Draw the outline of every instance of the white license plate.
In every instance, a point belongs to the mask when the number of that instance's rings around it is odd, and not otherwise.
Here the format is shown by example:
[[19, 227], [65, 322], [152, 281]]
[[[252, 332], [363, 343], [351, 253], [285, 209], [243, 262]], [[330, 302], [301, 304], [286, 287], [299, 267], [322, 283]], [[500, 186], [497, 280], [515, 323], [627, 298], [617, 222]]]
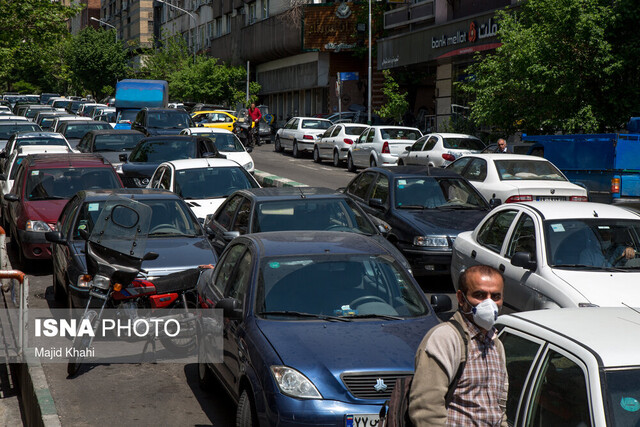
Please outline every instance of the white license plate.
[[562, 201], [566, 200], [565, 197], [547, 197], [541, 196], [536, 198], [537, 201]]
[[347, 414], [345, 420], [345, 427], [375, 427], [379, 425], [379, 414], [354, 414], [356, 415]]

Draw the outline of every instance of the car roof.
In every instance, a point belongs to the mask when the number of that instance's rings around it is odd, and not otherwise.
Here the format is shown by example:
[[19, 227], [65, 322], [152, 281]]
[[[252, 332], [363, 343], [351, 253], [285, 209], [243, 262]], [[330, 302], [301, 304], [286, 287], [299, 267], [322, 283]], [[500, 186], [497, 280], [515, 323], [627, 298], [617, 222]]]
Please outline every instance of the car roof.
[[[541, 214], [545, 220], [551, 220], [556, 219], [593, 218], [626, 219], [632, 219], [636, 220], [640, 219], [640, 214], [629, 209], [609, 204], [589, 202], [557, 201], [538, 201], [534, 202], [521, 202], [516, 204], [527, 206]], [[512, 204], [506, 204], [502, 206], [508, 206]]]
[[31, 138], [39, 138], [44, 137], [61, 139], [65, 139], [63, 135], [59, 133], [55, 132], [51, 132], [29, 131], [24, 131], [22, 132], [18, 132], [15, 134], [16, 138], [26, 139]]
[[190, 132], [195, 133], [201, 134], [220, 133], [233, 134], [233, 132], [229, 131], [230, 130], [220, 128], [200, 127], [195, 127], [190, 128], [187, 128]]
[[[84, 120], [73, 121], [76, 122], [73, 124], [94, 124], [96, 123], [103, 124], [104, 122], [97, 121], [89, 119], [86, 118], [86, 117], [82, 119]], [[81, 123], [78, 123], [79, 122]]]
[[192, 114], [211, 113], [224, 113], [235, 117], [233, 113], [232, 113], [228, 111], [222, 110], [215, 109], [217, 110], [200, 110], [190, 113]]
[[437, 167], [417, 166], [408, 166], [383, 167], [374, 167], [365, 169], [365, 171], [375, 171], [384, 173], [389, 176], [392, 176], [396, 178], [400, 177], [419, 176], [447, 177], [460, 178], [462, 177], [460, 175], [452, 170]]
[[384, 128], [387, 129], [403, 129], [418, 130], [419, 132], [419, 129], [415, 127], [400, 126], [388, 125], [372, 125], [371, 128], [378, 129]]
[[253, 241], [260, 249], [261, 257], [282, 256], [347, 254], [351, 255], [366, 254], [381, 254], [390, 255], [389, 251], [374, 239], [362, 234], [328, 231], [279, 231], [241, 235], [240, 239], [247, 239]]
[[434, 132], [426, 135], [424, 136], [433, 135], [438, 135], [442, 137], [461, 138], [467, 138], [480, 139], [477, 137], [472, 135], [456, 133], [446, 133]]
[[70, 151], [67, 145], [24, 145], [17, 148], [18, 156], [23, 157], [30, 154], [47, 153], [66, 153], [70, 152]]
[[195, 169], [205, 168], [210, 167], [241, 167], [238, 163], [232, 160], [216, 158], [194, 158], [192, 159], [184, 159], [165, 162], [159, 165], [158, 167], [169, 164], [173, 166], [176, 170]]
[[170, 112], [174, 113], [177, 112], [181, 113], [185, 113], [187, 112], [181, 109], [172, 108], [154, 107], [144, 107], [145, 110], [157, 112], [160, 111]]
[[[192, 141], [199, 137], [198, 135], [162, 135], [160, 136], [155, 136], [143, 138], [139, 143], [152, 142], [157, 142], [172, 141], [177, 140]], [[201, 137], [206, 138], [207, 137]]]
[[122, 129], [98, 129], [96, 130], [91, 130], [87, 133], [89, 134], [98, 135], [103, 135], [107, 134], [111, 135], [116, 134], [114, 135], [125, 134], [131, 134], [144, 135], [143, 133], [136, 130]]
[[[529, 155], [521, 154], [497, 153], [476, 153], [467, 155], [470, 156], [486, 159], [495, 160], [495, 159], [502, 160], [520, 160], [539, 161], [550, 162], [546, 159], [541, 157]], [[462, 157], [467, 157], [466, 155]]]
[[271, 200], [295, 200], [307, 198], [348, 198], [343, 193], [339, 193], [332, 189], [323, 187], [265, 187], [261, 188], [254, 188], [238, 190], [237, 193], [241, 193], [258, 201]]
[[322, 118], [314, 117], [298, 116], [294, 116], [296, 117], [292, 117], [292, 119], [304, 119], [324, 121], [330, 122], [330, 120]]
[[42, 168], [67, 167], [112, 167], [110, 163], [100, 155], [88, 153], [62, 153], [58, 154], [36, 154], [27, 156], [25, 162], [26, 165], [31, 168]]
[[[640, 313], [631, 308], [623, 307], [585, 307], [581, 308], [563, 308], [523, 312], [499, 317], [499, 323], [508, 323], [515, 327], [520, 326], [524, 330], [530, 330], [530, 325], [535, 325], [540, 332], [542, 338], [561, 335], [590, 350], [598, 355], [603, 366], [608, 367], [638, 365], [638, 354], [640, 354], [640, 340], [631, 338], [640, 335]], [[623, 294], [620, 299], [625, 299]]]
[[79, 191], [77, 196], [87, 201], [104, 201], [112, 195], [120, 195], [125, 197], [130, 196], [134, 199], [176, 199], [181, 200], [180, 196], [173, 192], [167, 190], [161, 189], [137, 188], [138, 189], [128, 188], [119, 188], [115, 189], [107, 189], [85, 190]]

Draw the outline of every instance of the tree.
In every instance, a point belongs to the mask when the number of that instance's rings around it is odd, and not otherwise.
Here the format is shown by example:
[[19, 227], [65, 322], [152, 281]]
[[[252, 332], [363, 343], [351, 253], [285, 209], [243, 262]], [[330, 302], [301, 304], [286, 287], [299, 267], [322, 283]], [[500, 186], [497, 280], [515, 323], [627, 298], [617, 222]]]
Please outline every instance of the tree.
[[383, 75], [385, 79], [383, 86], [382, 91], [386, 98], [386, 103], [382, 105], [380, 109], [376, 110], [377, 114], [384, 118], [389, 118], [394, 120], [398, 123], [402, 122], [402, 118], [409, 108], [409, 104], [406, 99], [407, 93], [400, 93], [398, 84], [394, 79], [389, 70], [383, 70]]
[[[616, 3], [626, 3], [630, 8], [634, 1], [613, 2], [606, 0], [530, 0], [522, 3], [516, 12], [502, 11], [499, 15], [500, 23], [499, 36], [503, 44], [494, 53], [481, 57], [466, 70], [471, 77], [457, 85], [473, 99], [471, 117], [475, 123], [497, 127], [508, 133], [518, 130], [529, 132], [552, 132], [558, 130], [569, 132], [594, 132], [616, 127], [623, 114], [616, 105], [621, 99], [612, 99], [611, 95], [619, 83], [617, 77], [625, 68], [624, 61], [616, 54], [608, 37]], [[625, 99], [625, 93], [619, 93]]]
[[148, 52], [144, 57], [143, 65], [139, 74], [140, 78], [144, 78], [160, 80], [170, 80], [171, 75], [192, 65], [193, 58], [189, 51], [186, 41], [181, 35], [175, 35], [153, 43], [157, 45], [161, 47]]
[[103, 89], [106, 85], [115, 86], [117, 80], [124, 78], [127, 73], [127, 53], [121, 41], [116, 41], [114, 31], [97, 30], [92, 27], [86, 27], [77, 35], [73, 37], [65, 52], [65, 59], [73, 74], [80, 82], [85, 90], [89, 91], [96, 99], [104, 96]]

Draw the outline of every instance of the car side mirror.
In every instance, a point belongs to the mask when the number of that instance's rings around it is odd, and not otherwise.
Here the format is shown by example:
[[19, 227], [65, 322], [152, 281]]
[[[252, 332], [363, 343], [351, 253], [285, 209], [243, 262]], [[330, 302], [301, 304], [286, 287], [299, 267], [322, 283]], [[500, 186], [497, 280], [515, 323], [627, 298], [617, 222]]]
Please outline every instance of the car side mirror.
[[154, 252], [149, 252], [145, 254], [142, 259], [145, 261], [148, 261], [157, 259], [159, 256], [159, 254]]
[[501, 205], [502, 202], [501, 199], [495, 198], [490, 199], [489, 204], [491, 209], [493, 209], [500, 205]]
[[66, 244], [66, 239], [65, 239], [60, 231], [51, 231], [45, 233], [45, 239], [50, 242], [53, 243], [62, 244]]
[[126, 153], [121, 153], [123, 154], [119, 154], [119, 160], [122, 162], [127, 162], [128, 157]]
[[246, 150], [247, 153], [251, 153], [253, 150], [253, 148], [251, 147], [247, 147]]
[[451, 298], [447, 295], [443, 294], [433, 294], [430, 299], [431, 305], [436, 313], [440, 313], [452, 310]]
[[243, 311], [240, 305], [240, 301], [234, 298], [223, 298], [217, 302], [215, 308], [223, 309], [223, 316], [232, 320], [242, 320]]
[[211, 237], [215, 236], [215, 232], [213, 230], [210, 226], [206, 226], [204, 227], [206, 234], [210, 237]]
[[385, 206], [381, 199], [377, 198], [371, 198], [373, 199], [369, 199], [368, 204], [371, 207], [378, 209], [385, 209]]
[[4, 195], [4, 199], [9, 202], [16, 202], [20, 200], [19, 196], [16, 195], [11, 193], [8, 193]]
[[406, 146], [405, 149], [408, 153], [409, 151], [410, 153], [412, 146]]
[[205, 220], [205, 219], [200, 217], [196, 219], [198, 220], [198, 221], [201, 226], [204, 226]]
[[516, 252], [511, 259], [511, 264], [517, 267], [521, 267], [531, 271], [535, 271], [537, 267], [537, 263], [535, 260], [531, 260], [531, 254], [528, 252]]
[[223, 233], [223, 239], [228, 242], [232, 241], [234, 239], [239, 236], [240, 236], [240, 232], [238, 231], [227, 231]]

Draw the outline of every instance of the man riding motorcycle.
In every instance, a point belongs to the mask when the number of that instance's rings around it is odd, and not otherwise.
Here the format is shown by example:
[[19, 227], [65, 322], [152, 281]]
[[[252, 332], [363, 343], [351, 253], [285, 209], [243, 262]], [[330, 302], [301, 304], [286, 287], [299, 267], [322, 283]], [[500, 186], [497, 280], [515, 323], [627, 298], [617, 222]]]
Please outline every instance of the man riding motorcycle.
[[251, 103], [250, 107], [247, 111], [247, 118], [251, 123], [251, 127], [249, 137], [248, 146], [252, 147], [256, 145], [260, 146], [261, 144], [258, 134], [259, 130], [259, 122], [262, 116], [260, 109], [255, 106], [255, 103]]

